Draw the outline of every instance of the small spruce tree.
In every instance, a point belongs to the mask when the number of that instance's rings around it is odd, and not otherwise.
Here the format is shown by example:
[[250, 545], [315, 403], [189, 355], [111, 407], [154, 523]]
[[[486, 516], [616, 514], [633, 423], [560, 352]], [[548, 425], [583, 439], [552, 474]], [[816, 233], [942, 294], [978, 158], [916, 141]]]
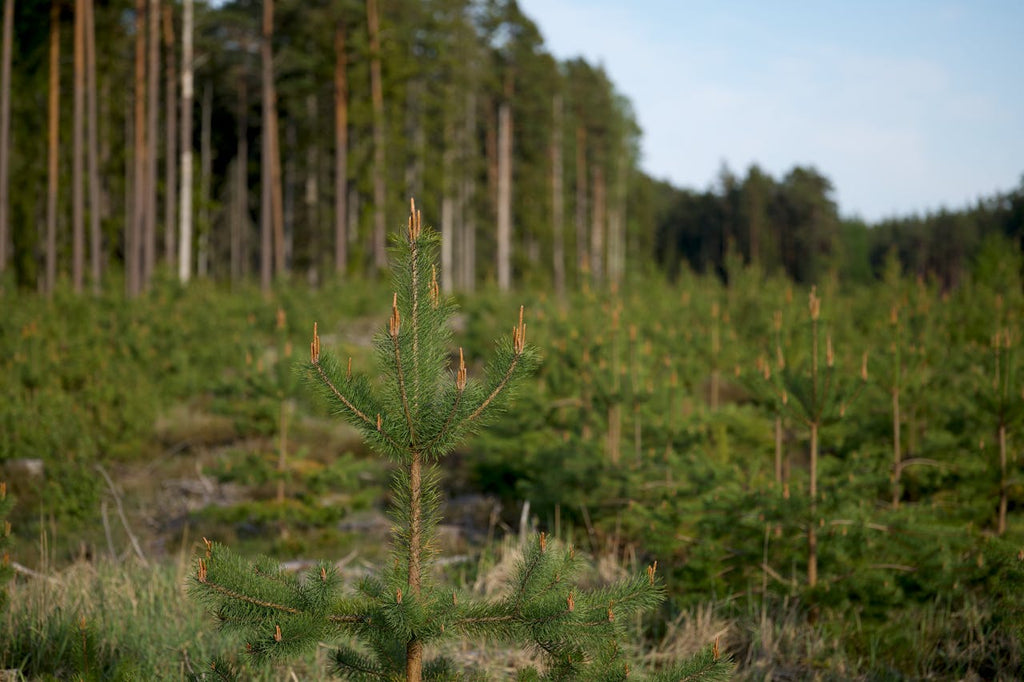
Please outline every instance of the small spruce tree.
[[[222, 626], [243, 631], [248, 651], [260, 658], [287, 657], [325, 641], [337, 644], [332, 660], [335, 674], [354, 680], [466, 680], [453, 662], [437, 655], [429, 659], [426, 647], [454, 637], [510, 642], [533, 647], [546, 659], [544, 669], [519, 671], [520, 680], [624, 680], [630, 669], [621, 644], [632, 615], [659, 604], [665, 594], [653, 564], [642, 575], [599, 589], [583, 589], [572, 581], [582, 563], [571, 547], [557, 546], [542, 534], [525, 550], [503, 598], [485, 601], [436, 582], [432, 571], [440, 509], [438, 462], [505, 403], [515, 384], [539, 365], [539, 353], [527, 343], [522, 307], [511, 337], [500, 341], [482, 382], [469, 377], [462, 349], [454, 373], [449, 368], [449, 320], [454, 304], [441, 296], [436, 275], [437, 233], [423, 227], [413, 204], [406, 232], [397, 241], [394, 270], [395, 293], [387, 326], [375, 339], [383, 380], [378, 386], [322, 350], [315, 325], [307, 370], [316, 386], [343, 417], [356, 426], [374, 450], [395, 462], [392, 559], [378, 575], [359, 582], [354, 594], [344, 595], [341, 578], [332, 564], [321, 562], [302, 576], [290, 575], [269, 558], [251, 562], [208, 540], [190, 582], [194, 595], [211, 607]], [[714, 644], [690, 660], [652, 673], [652, 680], [720, 680], [728, 677], [732, 666]], [[214, 664], [213, 675], [229, 677], [224, 665]]]

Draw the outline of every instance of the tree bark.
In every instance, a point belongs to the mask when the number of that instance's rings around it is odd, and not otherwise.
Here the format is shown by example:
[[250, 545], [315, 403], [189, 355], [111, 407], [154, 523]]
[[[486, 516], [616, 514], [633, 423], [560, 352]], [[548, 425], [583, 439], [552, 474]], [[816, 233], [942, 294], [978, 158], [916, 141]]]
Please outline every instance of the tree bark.
[[818, 580], [816, 519], [817, 499], [818, 431], [818, 424], [814, 421], [810, 426], [810, 460], [809, 483], [810, 511], [807, 533], [808, 543], [808, 562], [807, 566], [808, 586], [814, 588]]
[[553, 99], [552, 110], [553, 119], [550, 156], [551, 162], [551, 195], [553, 244], [552, 257], [554, 290], [559, 297], [564, 296], [566, 284], [564, 218], [564, 192], [563, 133], [564, 119], [563, 100], [561, 94], [556, 94]]
[[262, 94], [260, 181], [261, 185], [261, 205], [260, 222], [261, 244], [261, 289], [265, 292], [269, 291], [273, 277], [273, 236], [274, 230], [272, 176], [271, 125], [273, 106], [272, 45], [273, 0], [264, 0], [261, 48], [261, 72]]
[[245, 278], [248, 273], [249, 259], [248, 237], [250, 233], [250, 224], [248, 182], [248, 91], [244, 76], [239, 81], [239, 104], [237, 138], [237, 149], [235, 173], [235, 187], [234, 196], [236, 204], [236, 215], [233, 224], [233, 234], [231, 259], [232, 263], [232, 280], [238, 282]]
[[340, 22], [336, 25], [335, 36], [334, 108], [335, 118], [335, 186], [334, 211], [335, 269], [337, 274], [343, 277], [347, 272], [348, 250], [347, 164], [348, 148], [348, 92], [346, 38], [344, 25]]
[[998, 512], [997, 531], [997, 535], [1003, 535], [1006, 531], [1007, 522], [1008, 502], [1007, 453], [1007, 428], [1005, 423], [1000, 423], [998, 430], [998, 442], [1000, 462], [1000, 495]]
[[182, 87], [180, 144], [181, 162], [180, 174], [179, 241], [178, 270], [180, 282], [190, 281], [192, 270], [192, 143], [192, 122], [194, 91], [193, 52], [193, 28], [194, 6], [193, 0], [184, 0], [183, 5], [182, 34]]
[[146, 152], [145, 183], [145, 237], [144, 242], [142, 287], [147, 288], [154, 272], [156, 260], [156, 237], [157, 187], [159, 108], [159, 79], [160, 13], [160, 0], [148, 0], [148, 18], [146, 89], [146, 115], [145, 136]]
[[511, 106], [508, 101], [504, 101], [499, 105], [498, 116], [498, 153], [497, 157], [498, 171], [497, 202], [497, 270], [498, 288], [504, 292], [511, 289], [511, 208], [512, 186], [512, 115]]
[[[421, 591], [422, 529], [422, 456], [420, 452], [413, 451], [410, 466], [410, 517], [408, 567], [408, 584], [415, 598], [419, 599]], [[407, 682], [420, 682], [422, 678], [422, 666], [423, 646], [421, 641], [414, 637], [407, 644], [407, 669], [406, 676]]]
[[[305, 202], [305, 218], [310, 230], [311, 237], [309, 242], [311, 246], [310, 261], [311, 268], [309, 281], [315, 284], [322, 275], [324, 262], [323, 251], [320, 247], [322, 236], [321, 232], [319, 204], [319, 174], [320, 158], [318, 142], [314, 139], [307, 145], [306, 160], [306, 174], [304, 198]], [[313, 129], [317, 130], [318, 106], [316, 94], [308, 94], [307, 99], [307, 113]]]
[[604, 277], [606, 192], [604, 169], [600, 164], [595, 164], [593, 170], [592, 205], [590, 243], [590, 269], [592, 281], [596, 284], [602, 282]]
[[892, 506], [894, 510], [899, 508], [900, 504], [901, 492], [900, 486], [901, 482], [902, 467], [901, 434], [900, 391], [898, 385], [892, 388], [893, 428], [893, 464], [892, 487]]
[[373, 148], [374, 152], [373, 171], [374, 211], [373, 238], [373, 264], [376, 271], [386, 267], [386, 183], [385, 130], [381, 60], [381, 50], [379, 34], [379, 20], [376, 0], [366, 0], [367, 20], [371, 58], [370, 67], [371, 97], [373, 116]]
[[449, 293], [452, 289], [454, 268], [454, 256], [455, 198], [456, 186], [454, 164], [456, 147], [455, 134], [450, 92], [446, 96], [444, 120], [442, 162], [441, 242], [440, 259], [441, 263], [440, 284], [442, 290]]
[[48, 156], [46, 228], [46, 260], [44, 290], [52, 294], [56, 284], [57, 260], [57, 214], [58, 180], [59, 124], [60, 86], [59, 80], [60, 40], [60, 9], [58, 0], [52, 0], [50, 10], [49, 60], [48, 113]]
[[207, 82], [204, 86], [200, 120], [200, 161], [198, 230], [197, 273], [200, 277], [206, 277], [209, 273], [210, 245], [212, 226], [210, 214], [212, 170], [212, 86]]
[[476, 276], [476, 208], [475, 204], [477, 159], [476, 136], [477, 117], [476, 94], [471, 91], [466, 94], [466, 123], [463, 137], [462, 158], [463, 173], [460, 192], [461, 218], [461, 237], [459, 241], [459, 266], [461, 289], [467, 292], [474, 291]]
[[163, 6], [163, 33], [166, 69], [165, 92], [165, 146], [165, 163], [164, 242], [164, 255], [166, 263], [173, 268], [177, 251], [176, 238], [177, 216], [177, 183], [178, 179], [177, 162], [177, 80], [175, 53], [175, 41], [173, 21], [173, 8], [169, 3]]
[[72, 284], [75, 293], [81, 293], [83, 285], [85, 264], [84, 156], [85, 96], [85, 0], [75, 0], [73, 24], [73, 104], [72, 127]]
[[101, 290], [102, 276], [102, 236], [100, 219], [102, 211], [100, 195], [99, 152], [99, 139], [97, 101], [96, 47], [94, 13], [94, 0], [85, 0], [85, 39], [86, 81], [85, 85], [87, 128], [87, 164], [91, 275], [93, 292], [98, 294]]
[[10, 258], [9, 246], [11, 242], [11, 234], [9, 214], [9, 166], [11, 150], [10, 123], [12, 45], [13, 37], [13, 16], [15, 0], [4, 0], [2, 36], [3, 44], [0, 50], [0, 275], [6, 270], [7, 263]]
[[583, 126], [576, 126], [576, 190], [575, 213], [576, 257], [578, 272], [578, 283], [582, 284], [586, 278], [586, 271], [589, 266], [589, 260], [587, 238], [587, 175], [586, 132]]
[[142, 260], [143, 244], [146, 232], [146, 171], [147, 167], [146, 122], [146, 102], [145, 98], [146, 82], [146, 27], [145, 20], [146, 0], [135, 0], [135, 41], [133, 138], [132, 217], [129, 225], [127, 239], [126, 265], [127, 275], [126, 280], [128, 295], [135, 296], [140, 293], [145, 272]]

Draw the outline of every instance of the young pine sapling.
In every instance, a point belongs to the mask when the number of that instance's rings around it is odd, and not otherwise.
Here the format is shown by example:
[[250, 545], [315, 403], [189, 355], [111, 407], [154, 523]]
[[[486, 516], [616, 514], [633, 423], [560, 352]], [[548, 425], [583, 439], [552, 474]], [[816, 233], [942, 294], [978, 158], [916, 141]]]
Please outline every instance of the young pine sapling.
[[[454, 305], [441, 295], [435, 271], [439, 237], [423, 226], [414, 206], [405, 232], [397, 241], [394, 269], [395, 288], [388, 325], [374, 340], [383, 380], [378, 386], [323, 350], [315, 326], [307, 371], [316, 386], [340, 415], [356, 426], [374, 450], [396, 463], [391, 561], [376, 576], [360, 580], [354, 594], [345, 595], [338, 571], [323, 561], [301, 577], [282, 571], [273, 560], [246, 561], [217, 543], [208, 542], [191, 581], [194, 594], [211, 607], [222, 626], [239, 630], [246, 636], [248, 651], [260, 658], [286, 657], [328, 641], [337, 645], [332, 658], [334, 673], [353, 680], [465, 680], [453, 662], [432, 652], [444, 639], [467, 638], [508, 642], [533, 647], [545, 660], [544, 670], [519, 670], [519, 679], [572, 680], [624, 680], [630, 669], [620, 643], [632, 616], [661, 602], [664, 592], [653, 565], [640, 576], [598, 589], [583, 589], [572, 581], [582, 562], [571, 548], [557, 547], [542, 534], [527, 548], [502, 599], [484, 600], [437, 582], [433, 569], [442, 494], [437, 463], [505, 403], [513, 386], [540, 364], [537, 350], [527, 344], [522, 308], [510, 338], [501, 341], [482, 381], [469, 377], [462, 348], [455, 372], [449, 371], [449, 321]], [[715, 645], [692, 659], [653, 673], [653, 680], [714, 680], [727, 678], [731, 666]]]

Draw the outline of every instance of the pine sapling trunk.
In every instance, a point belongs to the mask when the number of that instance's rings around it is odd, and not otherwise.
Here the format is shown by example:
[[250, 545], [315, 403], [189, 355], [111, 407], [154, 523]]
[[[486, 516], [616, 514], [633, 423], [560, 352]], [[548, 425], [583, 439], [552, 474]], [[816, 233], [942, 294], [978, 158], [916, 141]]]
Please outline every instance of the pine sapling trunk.
[[817, 563], [816, 508], [818, 449], [818, 422], [810, 422], [810, 461], [809, 482], [810, 514], [807, 537], [808, 541], [808, 562], [807, 569], [808, 585], [813, 588], [816, 584], [818, 576]]
[[1007, 431], [1006, 424], [1001, 422], [998, 429], [998, 439], [1000, 462], [1000, 497], [999, 504], [997, 533], [1002, 536], [1006, 530], [1008, 502], [1007, 459]]
[[898, 385], [892, 389], [893, 424], [893, 467], [892, 508], [895, 510], [899, 509], [901, 493], [900, 485], [902, 470], [900, 397], [900, 391]]
[[[422, 542], [422, 454], [415, 450], [412, 454], [409, 473], [410, 479], [410, 527], [408, 565], [408, 584], [414, 596], [419, 599], [421, 588], [421, 556], [423, 551]], [[406, 655], [406, 675], [408, 682], [420, 682], [422, 675], [423, 642], [414, 636], [407, 644]]]

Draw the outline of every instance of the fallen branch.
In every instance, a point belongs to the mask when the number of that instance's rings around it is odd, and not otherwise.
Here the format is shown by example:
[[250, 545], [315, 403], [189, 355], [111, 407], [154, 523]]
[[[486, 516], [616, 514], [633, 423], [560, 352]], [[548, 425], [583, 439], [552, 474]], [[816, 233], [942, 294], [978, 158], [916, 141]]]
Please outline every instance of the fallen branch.
[[120, 519], [135, 552], [138, 557], [143, 564], [148, 566], [148, 560], [143, 552], [137, 539], [131, 530], [125, 513], [123, 507], [122, 501], [111, 478], [105, 470], [100, 464], [96, 464], [95, 468], [105, 479], [115, 502]]

